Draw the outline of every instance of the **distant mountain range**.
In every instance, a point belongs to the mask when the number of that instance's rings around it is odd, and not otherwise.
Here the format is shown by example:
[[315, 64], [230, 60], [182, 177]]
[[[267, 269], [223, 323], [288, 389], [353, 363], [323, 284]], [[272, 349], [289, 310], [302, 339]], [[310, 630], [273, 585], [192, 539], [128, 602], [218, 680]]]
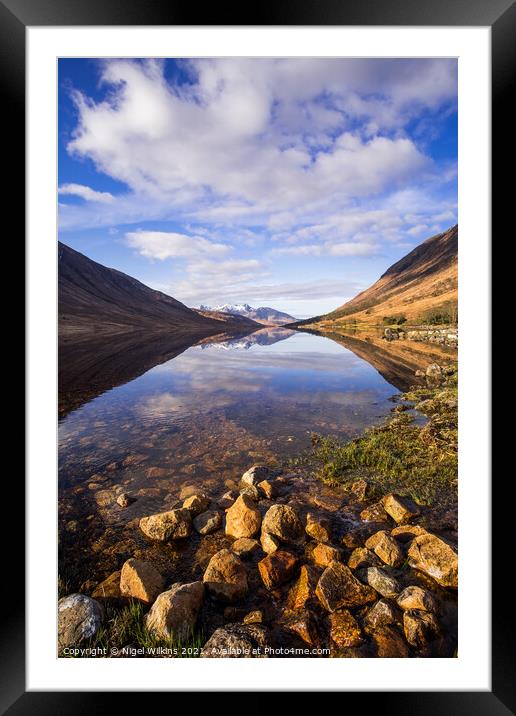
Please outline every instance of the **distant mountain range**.
[[114, 334], [126, 331], [143, 330], [147, 333], [152, 332], [213, 334], [219, 332], [248, 332], [260, 327], [257, 323], [244, 316], [237, 316], [223, 312], [199, 311], [189, 308], [172, 297], [150, 288], [137, 280], [119, 271], [103, 266], [60, 242], [58, 246], [58, 308], [60, 337], [77, 338], [101, 334]]
[[227, 314], [243, 316], [265, 325], [281, 325], [294, 322], [296, 319], [287, 313], [268, 307], [264, 307], [254, 308], [246, 303], [241, 304], [224, 304], [219, 306], [211, 307], [201, 305], [199, 311], [210, 311], [219, 312]]
[[458, 281], [458, 226], [456, 225], [442, 233], [430, 237], [389, 268], [373, 285], [330, 313], [297, 322], [297, 326], [311, 326], [320, 330], [353, 324], [377, 325], [401, 322], [416, 324], [441, 321], [453, 323], [457, 321]]

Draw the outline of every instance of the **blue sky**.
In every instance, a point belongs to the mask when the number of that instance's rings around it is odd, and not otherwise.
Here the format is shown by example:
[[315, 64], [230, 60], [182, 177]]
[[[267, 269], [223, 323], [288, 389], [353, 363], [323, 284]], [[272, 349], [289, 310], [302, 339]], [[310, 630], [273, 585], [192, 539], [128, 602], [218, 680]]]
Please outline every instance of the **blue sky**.
[[449, 59], [233, 59], [123, 60], [64, 59], [59, 61], [59, 239], [97, 261], [120, 270], [190, 305], [245, 302], [276, 307], [300, 318], [329, 311], [371, 284], [386, 268], [420, 242], [457, 222], [457, 62]]

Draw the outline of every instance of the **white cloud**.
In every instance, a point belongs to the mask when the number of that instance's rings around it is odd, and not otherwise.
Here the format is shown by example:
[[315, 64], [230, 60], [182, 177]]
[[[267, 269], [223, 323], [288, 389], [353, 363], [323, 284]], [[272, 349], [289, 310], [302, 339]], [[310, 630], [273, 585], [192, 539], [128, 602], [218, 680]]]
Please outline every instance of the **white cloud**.
[[68, 195], [77, 196], [87, 201], [103, 203], [110, 203], [114, 201], [115, 197], [109, 192], [102, 192], [96, 191], [89, 187], [84, 185], [73, 183], [68, 183], [60, 186], [58, 190], [59, 195]]
[[127, 245], [136, 250], [144, 257], [152, 259], [164, 260], [170, 258], [183, 258], [190, 259], [205, 256], [215, 255], [220, 256], [227, 254], [231, 249], [227, 244], [213, 243], [201, 236], [190, 236], [174, 232], [144, 231], [139, 231], [126, 233], [125, 237]]

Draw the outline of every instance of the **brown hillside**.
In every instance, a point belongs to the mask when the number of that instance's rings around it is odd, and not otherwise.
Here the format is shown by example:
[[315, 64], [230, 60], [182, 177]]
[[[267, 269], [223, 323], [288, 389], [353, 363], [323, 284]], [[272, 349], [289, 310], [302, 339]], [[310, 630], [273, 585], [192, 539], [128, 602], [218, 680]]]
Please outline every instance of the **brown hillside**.
[[458, 295], [458, 229], [457, 225], [443, 233], [430, 237], [393, 265], [370, 287], [331, 313], [305, 321], [303, 325], [313, 325], [319, 327], [343, 324], [354, 322], [372, 325], [382, 324], [384, 318], [403, 315], [409, 323], [423, 323], [431, 312], [443, 309], [455, 313]]

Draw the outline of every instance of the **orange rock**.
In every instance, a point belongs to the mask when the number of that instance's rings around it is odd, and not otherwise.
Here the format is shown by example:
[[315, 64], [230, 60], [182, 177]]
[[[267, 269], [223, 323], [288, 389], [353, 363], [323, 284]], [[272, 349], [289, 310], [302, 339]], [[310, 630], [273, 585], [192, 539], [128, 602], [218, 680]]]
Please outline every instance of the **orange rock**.
[[329, 618], [330, 628], [330, 637], [337, 646], [343, 648], [357, 646], [362, 642], [361, 631], [357, 622], [349, 610], [345, 609], [341, 609], [332, 613]]
[[258, 567], [260, 575], [264, 584], [268, 589], [272, 589], [290, 580], [294, 575], [297, 565], [298, 560], [296, 556], [283, 550], [279, 550], [264, 558], [258, 563]]
[[349, 607], [362, 605], [376, 600], [376, 591], [371, 587], [364, 584], [354, 577], [349, 567], [339, 562], [334, 561], [325, 569], [319, 580], [316, 590], [316, 594], [324, 608], [328, 611], [333, 612], [342, 607]]
[[315, 563], [320, 566], [327, 567], [332, 561], [341, 561], [341, 551], [338, 549], [322, 543], [318, 543], [312, 551], [312, 557]]
[[226, 514], [226, 534], [235, 538], [252, 538], [259, 532], [262, 520], [261, 514], [252, 499], [246, 495], [240, 495], [234, 503], [228, 510]]
[[120, 592], [122, 596], [131, 597], [148, 604], [152, 603], [164, 588], [164, 580], [162, 576], [151, 563], [131, 558], [125, 562], [122, 568], [120, 578]]

